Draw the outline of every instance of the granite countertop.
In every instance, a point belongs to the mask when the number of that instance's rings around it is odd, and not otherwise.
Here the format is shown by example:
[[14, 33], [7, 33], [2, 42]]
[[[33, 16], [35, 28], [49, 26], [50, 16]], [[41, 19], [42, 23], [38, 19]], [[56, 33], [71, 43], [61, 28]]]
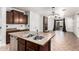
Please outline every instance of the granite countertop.
[[[36, 32], [26, 31], [20, 31], [22, 32], [18, 32], [8, 33], [12, 36], [15, 36], [23, 39], [34, 43], [39, 45], [43, 45], [42, 46], [46, 44], [44, 43], [46, 43], [52, 38], [54, 38], [52, 37], [56, 34], [53, 32], [44, 33], [42, 32], [38, 33], [39, 36], [43, 36], [44, 38], [40, 40], [34, 40], [35, 35], [36, 37]], [[34, 36], [32, 37], [26, 37], [30, 34], [34, 34]]]

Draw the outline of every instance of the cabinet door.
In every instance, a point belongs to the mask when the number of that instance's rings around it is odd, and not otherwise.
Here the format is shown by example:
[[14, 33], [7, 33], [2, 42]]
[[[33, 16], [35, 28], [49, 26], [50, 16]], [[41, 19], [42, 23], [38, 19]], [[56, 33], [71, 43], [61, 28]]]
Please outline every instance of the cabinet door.
[[51, 42], [50, 44], [51, 41], [51, 40], [44, 45], [45, 46], [40, 46], [39, 50], [42, 51], [50, 51], [51, 49]]
[[26, 15], [24, 15], [24, 24], [28, 24], [28, 16]]
[[28, 16], [26, 15], [23, 14], [25, 13], [13, 10], [10, 12], [14, 15], [12, 17], [13, 21], [11, 21], [15, 24], [27, 24], [28, 22]]
[[25, 47], [25, 40], [18, 38], [18, 49], [16, 50], [21, 51], [25, 51], [26, 50]]
[[24, 24], [25, 20], [24, 22], [24, 14], [21, 12], [19, 12], [19, 24]]
[[31, 42], [27, 41], [26, 46], [26, 50], [31, 51], [38, 51], [38, 45]]
[[17, 11], [13, 11], [13, 16], [14, 24], [18, 24], [19, 22], [19, 13]]
[[13, 24], [13, 18], [12, 20], [13, 14], [12, 13], [7, 11], [6, 14], [6, 24]]
[[25, 51], [25, 46], [20, 43], [18, 43], [18, 51]]

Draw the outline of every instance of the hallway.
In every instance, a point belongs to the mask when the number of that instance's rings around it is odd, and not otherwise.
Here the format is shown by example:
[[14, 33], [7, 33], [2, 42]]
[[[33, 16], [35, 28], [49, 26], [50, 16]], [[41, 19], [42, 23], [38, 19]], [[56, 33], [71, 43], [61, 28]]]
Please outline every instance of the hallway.
[[54, 33], [56, 33], [55, 37], [51, 40], [52, 44], [51, 42], [51, 50], [54, 51], [79, 51], [79, 39], [72, 33], [65, 32], [65, 33], [61, 31], [57, 31]]

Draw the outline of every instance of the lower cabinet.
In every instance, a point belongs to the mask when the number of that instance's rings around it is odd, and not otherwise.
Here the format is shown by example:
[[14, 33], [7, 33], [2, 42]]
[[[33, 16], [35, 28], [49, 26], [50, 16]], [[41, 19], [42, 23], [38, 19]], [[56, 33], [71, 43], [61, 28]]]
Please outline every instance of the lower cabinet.
[[25, 46], [20, 43], [18, 43], [18, 51], [25, 51]]
[[39, 46], [39, 50], [42, 51], [50, 51], [51, 46], [50, 45], [50, 41], [48, 42], [43, 46]]
[[38, 51], [38, 45], [28, 41], [26, 43], [26, 50], [29, 51]]
[[10, 43], [10, 34], [9, 36], [7, 31], [6, 33], [6, 44]]
[[50, 51], [50, 41], [48, 42], [43, 46], [41, 46], [37, 44], [30, 42], [20, 38], [18, 38], [18, 49], [16, 50], [21, 51]]
[[18, 49], [16, 50], [21, 51], [25, 51], [26, 49], [25, 50], [26, 45], [25, 47], [26, 43], [26, 41], [22, 39], [18, 38], [17, 41], [18, 39]]

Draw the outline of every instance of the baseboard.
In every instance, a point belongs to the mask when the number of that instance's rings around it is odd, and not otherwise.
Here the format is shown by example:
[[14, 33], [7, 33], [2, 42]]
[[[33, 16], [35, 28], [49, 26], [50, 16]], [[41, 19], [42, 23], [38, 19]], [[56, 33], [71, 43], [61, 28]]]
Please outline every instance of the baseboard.
[[79, 35], [78, 35], [74, 33], [73, 33], [78, 39], [79, 37]]

